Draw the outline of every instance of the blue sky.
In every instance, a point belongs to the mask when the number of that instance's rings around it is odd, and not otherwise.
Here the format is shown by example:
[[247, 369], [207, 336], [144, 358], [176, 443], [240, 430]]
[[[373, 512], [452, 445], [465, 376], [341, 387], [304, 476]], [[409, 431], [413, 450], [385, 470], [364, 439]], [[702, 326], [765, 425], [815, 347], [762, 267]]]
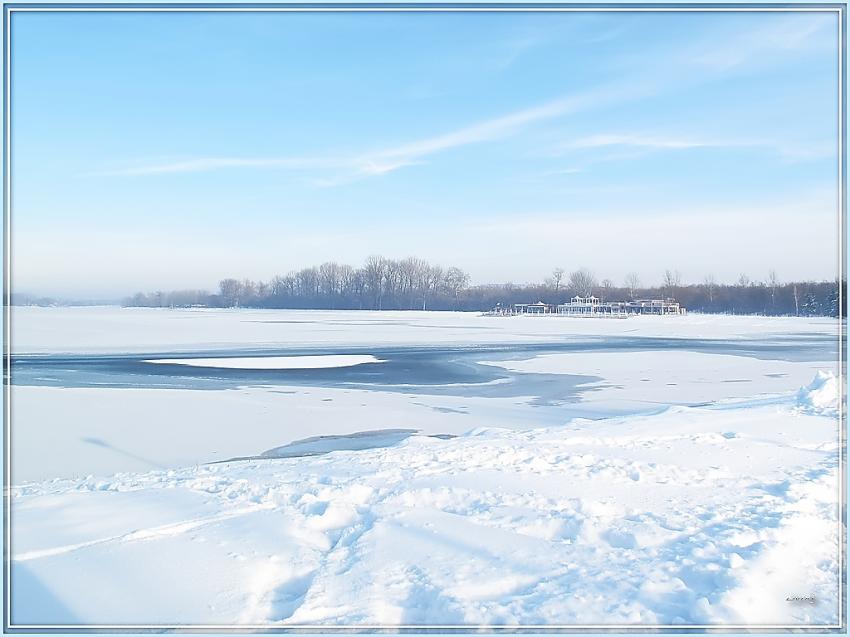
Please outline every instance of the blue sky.
[[42, 294], [119, 296], [139, 290], [197, 287], [213, 289], [224, 276], [263, 278], [327, 260], [360, 264], [368, 255], [415, 256], [468, 270], [474, 282], [540, 281], [556, 267], [587, 267], [617, 282], [636, 271], [646, 284], [659, 282], [665, 268], [678, 269], [684, 280], [763, 278], [774, 268], [781, 279], [833, 278], [837, 270], [837, 17], [831, 13], [639, 13], [202, 13], [15, 13], [12, 26], [13, 164], [13, 284], [16, 290]]

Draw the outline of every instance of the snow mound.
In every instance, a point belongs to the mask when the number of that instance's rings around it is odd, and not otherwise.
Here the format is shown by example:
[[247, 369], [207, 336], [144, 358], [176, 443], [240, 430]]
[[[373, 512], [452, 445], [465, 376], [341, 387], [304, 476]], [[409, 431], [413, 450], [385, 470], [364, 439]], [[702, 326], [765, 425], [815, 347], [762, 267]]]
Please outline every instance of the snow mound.
[[805, 412], [823, 415], [837, 415], [840, 397], [839, 382], [834, 373], [823, 371], [818, 371], [810, 384], [800, 389], [797, 395], [797, 401], [798, 409]]

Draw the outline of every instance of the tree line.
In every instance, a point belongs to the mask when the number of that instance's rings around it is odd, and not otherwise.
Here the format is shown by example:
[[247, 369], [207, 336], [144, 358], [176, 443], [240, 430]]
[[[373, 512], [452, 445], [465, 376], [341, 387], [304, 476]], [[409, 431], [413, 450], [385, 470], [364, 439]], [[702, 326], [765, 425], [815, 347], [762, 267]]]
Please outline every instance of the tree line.
[[[360, 267], [328, 262], [274, 277], [268, 281], [228, 278], [221, 281], [216, 292], [200, 290], [179, 290], [167, 292], [138, 293], [124, 301], [124, 305], [140, 307], [240, 307], [306, 309], [437, 310], [486, 311], [499, 304], [503, 306], [541, 301], [552, 304], [563, 303], [573, 296], [596, 296], [603, 301], [619, 301], [646, 298], [674, 298], [691, 312], [806, 316], [846, 316], [846, 292], [843, 310], [839, 305], [839, 284], [838, 280], [782, 282], [772, 269], [762, 281], [743, 275], [734, 283], [719, 283], [710, 274], [699, 283], [683, 283], [677, 270], [664, 271], [660, 284], [645, 285], [635, 273], [629, 274], [619, 283], [607, 278], [599, 280], [592, 271], [582, 268], [569, 272], [557, 267], [543, 282], [520, 284], [507, 283], [471, 285], [469, 275], [458, 267], [442, 267], [417, 258], [393, 259], [373, 255]], [[845, 292], [847, 282], [841, 282]]]
[[397, 309], [463, 309], [465, 300], [461, 294], [469, 289], [469, 275], [457, 267], [444, 268], [414, 257], [397, 260], [372, 255], [360, 268], [329, 262], [274, 277], [268, 282], [228, 278], [220, 281], [218, 292], [213, 294], [200, 290], [182, 290], [171, 292], [138, 293], [124, 303], [130, 306], [190, 306], [284, 308], [299, 309], [370, 309], [374, 310]]

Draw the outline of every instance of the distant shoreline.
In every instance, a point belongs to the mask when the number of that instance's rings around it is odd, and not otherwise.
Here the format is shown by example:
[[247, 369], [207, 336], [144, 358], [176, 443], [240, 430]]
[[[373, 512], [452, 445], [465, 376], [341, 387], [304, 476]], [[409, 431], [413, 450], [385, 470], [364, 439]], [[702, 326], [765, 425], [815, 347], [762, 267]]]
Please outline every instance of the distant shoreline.
[[[64, 309], [80, 309], [109, 308], [119, 310], [205, 311], [216, 310], [231, 312], [242, 311], [324, 312], [383, 313], [418, 313], [443, 314], [452, 312], [481, 315], [482, 318], [507, 318], [496, 316], [490, 316], [483, 310], [453, 309], [410, 309], [388, 308], [381, 309], [361, 308], [344, 308], [264, 307], [247, 306], [233, 307], [199, 306], [130, 306], [117, 302], [106, 303], [93, 302], [91, 303], [61, 303], [47, 304], [25, 303], [13, 303], [7, 307], [13, 308]], [[827, 314], [796, 315], [792, 314], [770, 314], [755, 312], [710, 311], [698, 310], [688, 312], [689, 315], [696, 316], [708, 315], [715, 316], [763, 317], [776, 318], [823, 318], [846, 319], [846, 316], [838, 316]], [[577, 318], [552, 314], [552, 318]], [[518, 317], [531, 315], [514, 315]]]

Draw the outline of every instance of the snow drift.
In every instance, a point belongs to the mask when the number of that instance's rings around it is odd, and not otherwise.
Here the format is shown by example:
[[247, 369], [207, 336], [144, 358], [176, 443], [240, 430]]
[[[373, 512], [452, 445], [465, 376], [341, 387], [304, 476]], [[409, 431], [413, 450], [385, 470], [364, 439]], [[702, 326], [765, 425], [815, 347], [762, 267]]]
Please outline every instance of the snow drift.
[[394, 446], [360, 451], [337, 451], [307, 458], [260, 459], [98, 479], [36, 483], [12, 488], [12, 623], [94, 624], [352, 626], [604, 625], [757, 627], [762, 625], [827, 626], [839, 620], [838, 420], [824, 411], [831, 378], [823, 374], [807, 395], [818, 413], [800, 411], [792, 397], [783, 404], [709, 408], [673, 407], [657, 415], [574, 421], [565, 426], [526, 430], [484, 429], [448, 441], [415, 435]]
[[825, 371], [818, 371], [810, 384], [799, 391], [797, 395], [797, 402], [799, 410], [827, 415], [837, 415], [840, 401], [840, 390], [839, 381], [833, 372]]

